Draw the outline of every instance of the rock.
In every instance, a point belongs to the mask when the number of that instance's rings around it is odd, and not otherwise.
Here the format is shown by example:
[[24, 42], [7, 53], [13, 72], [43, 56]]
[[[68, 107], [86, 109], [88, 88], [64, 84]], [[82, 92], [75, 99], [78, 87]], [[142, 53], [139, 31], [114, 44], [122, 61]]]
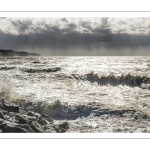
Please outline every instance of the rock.
[[8, 125], [6, 123], [2, 123], [1, 125], [0, 123], [0, 129], [1, 129], [6, 126]]
[[38, 113], [35, 113], [35, 115], [38, 119], [39, 118], [42, 116]]
[[43, 115], [42, 113], [41, 118], [45, 118], [47, 120], [51, 122], [53, 122], [53, 121], [48, 115], [44, 114]]
[[65, 132], [69, 129], [69, 125], [68, 122], [64, 122], [58, 125], [54, 126], [53, 127], [55, 128], [56, 132], [61, 133]]
[[4, 119], [4, 116], [2, 111], [0, 111], [0, 118], [3, 119]]
[[40, 115], [45, 118], [49, 118], [49, 116], [45, 114]]
[[29, 122], [27, 119], [23, 118], [18, 118], [18, 123], [21, 124], [25, 124]]
[[44, 126], [49, 124], [50, 123], [46, 120], [42, 118], [39, 118], [38, 123]]
[[3, 109], [3, 106], [1, 102], [0, 105], [0, 109]]
[[40, 133], [44, 132], [44, 131], [40, 125], [36, 122], [32, 122], [30, 126], [35, 132]]
[[34, 112], [30, 111], [28, 111], [27, 114], [29, 116], [34, 116]]
[[59, 123], [59, 127], [61, 130], [64, 129], [66, 130], [69, 129], [69, 125], [68, 122], [64, 122], [60, 124]]
[[17, 115], [15, 116], [17, 121], [18, 121], [19, 124], [28, 124], [30, 121], [26, 118], [25, 117], [20, 115]]
[[22, 124], [18, 126], [25, 129], [29, 132], [32, 133], [34, 133], [34, 131], [29, 125], [25, 124]]
[[[0, 102], [0, 130], [2, 130], [2, 132], [11, 133], [11, 132], [16, 133], [18, 132], [23, 133], [28, 133], [26, 132], [32, 133], [36, 133], [34, 132], [40, 133], [45, 132], [47, 129], [47, 132], [56, 132], [56, 130], [58, 130], [58, 132], [64, 132], [68, 129], [67, 128], [64, 123], [64, 127], [61, 123], [57, 128], [57, 129], [54, 129], [53, 125], [53, 121], [48, 115], [44, 114], [42, 115], [33, 111], [28, 111], [27, 113], [27, 109], [25, 107], [19, 108], [16, 104], [8, 102], [4, 99], [3, 98]], [[33, 105], [34, 104], [29, 102], [26, 106], [28, 109], [29, 105]]]
[[0, 124], [1, 124], [5, 121], [3, 119], [0, 119]]
[[7, 125], [1, 129], [3, 131], [1, 132], [10, 133], [27, 133], [27, 130], [24, 129], [16, 126], [14, 126]]
[[27, 116], [29, 115], [25, 116], [28, 120], [32, 121], [36, 121], [38, 119], [34, 116]]
[[25, 114], [27, 113], [23, 108], [19, 107], [19, 113], [26, 115]]
[[48, 133], [58, 133], [54, 130], [49, 129], [44, 132]]
[[19, 113], [19, 106], [14, 105], [10, 104], [10, 105], [6, 103], [3, 103], [3, 109], [9, 111], [10, 112], [14, 112]]
[[9, 111], [3, 110], [3, 114], [5, 115], [9, 115], [11, 113], [7, 112]]

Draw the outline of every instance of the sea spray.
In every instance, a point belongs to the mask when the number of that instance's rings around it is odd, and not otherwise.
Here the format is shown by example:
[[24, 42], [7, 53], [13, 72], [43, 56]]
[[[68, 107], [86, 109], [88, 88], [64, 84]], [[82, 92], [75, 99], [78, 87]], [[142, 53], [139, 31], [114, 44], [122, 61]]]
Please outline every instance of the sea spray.
[[1, 77], [0, 82], [0, 97], [2, 98], [3, 97], [9, 100], [13, 100], [17, 98], [17, 95], [14, 94], [13, 89], [12, 91], [13, 86], [9, 81]]

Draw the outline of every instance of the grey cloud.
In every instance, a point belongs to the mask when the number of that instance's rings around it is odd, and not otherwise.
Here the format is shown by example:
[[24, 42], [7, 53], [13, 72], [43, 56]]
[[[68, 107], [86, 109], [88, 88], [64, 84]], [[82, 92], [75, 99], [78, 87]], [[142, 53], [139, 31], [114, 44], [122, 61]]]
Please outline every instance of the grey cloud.
[[65, 18], [61, 19], [61, 21], [67, 22], [69, 21]]
[[71, 29], [73, 29], [77, 28], [77, 25], [73, 23], [69, 24], [68, 23], [68, 27]]
[[86, 29], [87, 29], [91, 32], [89, 33], [99, 34], [97, 35], [102, 35], [111, 34], [111, 29], [107, 28], [109, 27], [107, 18], [103, 18], [101, 19], [102, 23], [102, 26], [94, 28], [91, 27], [89, 22], [80, 22], [80, 25]]
[[7, 17], [0, 17], [0, 19], [5, 19]]
[[108, 18], [103, 18], [101, 19], [102, 25], [102, 27], [108, 27], [109, 26], [108, 23]]
[[131, 28], [132, 31], [136, 31], [136, 29], [135, 28]]
[[142, 32], [145, 32], [147, 30], [142, 29], [138, 31]]
[[[38, 23], [33, 25], [33, 24], [31, 19], [23, 21], [17, 20], [18, 21], [11, 20], [11, 22], [15, 28], [19, 33], [20, 34], [26, 34], [30, 32], [35, 33], [52, 32], [56, 34], [60, 34], [64, 33], [67, 34], [71, 32], [75, 32], [77, 28], [78, 30], [79, 28], [78, 32], [92, 33], [102, 35], [108, 34], [112, 34], [113, 30], [109, 23], [108, 18], [101, 18], [99, 21], [101, 22], [99, 26], [97, 25], [93, 27], [93, 25], [88, 21], [83, 21], [83, 20], [79, 22], [79, 25], [78, 25], [75, 23], [68, 23], [66, 18], [62, 18], [64, 19], [59, 19], [66, 22], [63, 28], [61, 27], [60, 29], [60, 24], [58, 23], [54, 25], [55, 24], [51, 24], [51, 22], [36, 22]], [[116, 31], [114, 32], [119, 33], [124, 33], [124, 31], [126, 31], [125, 27], [122, 27], [125, 29], [119, 29]], [[131, 27], [130, 30], [134, 32], [134, 27]], [[138, 27], [138, 29], [141, 29], [139, 28], [143, 29], [142, 27]], [[81, 26], [82, 28], [79, 27]], [[124, 23], [123, 21], [122, 23]]]
[[32, 22], [30, 21], [19, 21], [21, 20], [15, 21], [11, 20], [12, 25], [17, 29], [20, 34], [24, 33], [25, 31], [29, 29], [32, 24]]
[[121, 29], [116, 32], [119, 34], [121, 34], [125, 32], [127, 30], [125, 29]]
[[120, 21], [117, 23], [122, 24], [128, 24], [124, 21]]
[[92, 27], [91, 27], [89, 22], [85, 21], [86, 22], [80, 21], [79, 25], [80, 24], [83, 28], [89, 29], [87, 30], [92, 30]]
[[[33, 32], [34, 33], [38, 33], [45, 34], [45, 32], [50, 32], [54, 34], [54, 33], [57, 34], [61, 34], [65, 32], [72, 32], [76, 27], [77, 29], [77, 25], [73, 23], [67, 24], [67, 28], [61, 29], [59, 28], [59, 24], [54, 26], [49, 26], [51, 25], [44, 22], [40, 22], [42, 23], [37, 25], [39, 26], [35, 27], [36, 26], [32, 27], [31, 26], [33, 25], [32, 20], [24, 21], [19, 21], [21, 20], [15, 21], [12, 20], [11, 23], [19, 33], [20, 34], [25, 34], [25, 31], [28, 31], [30, 28]], [[43, 29], [43, 25], [44, 27], [46, 29]], [[40, 26], [41, 24], [41, 28]]]

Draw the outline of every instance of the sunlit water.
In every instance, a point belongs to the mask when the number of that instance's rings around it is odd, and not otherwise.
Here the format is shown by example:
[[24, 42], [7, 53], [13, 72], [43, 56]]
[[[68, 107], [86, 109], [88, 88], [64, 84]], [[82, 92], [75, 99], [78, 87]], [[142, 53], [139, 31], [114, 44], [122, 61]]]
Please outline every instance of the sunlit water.
[[[16, 100], [23, 101], [26, 108], [35, 111], [45, 113], [52, 117], [57, 121], [62, 121], [66, 120], [69, 122], [70, 128], [67, 132], [150, 132], [149, 123], [150, 93], [150, 57], [17, 57], [9, 58], [0, 58], [0, 64], [1, 88], [4, 87], [9, 89], [13, 95], [11, 99]], [[56, 68], [59, 66], [60, 70], [53, 71], [47, 71], [47, 69]], [[139, 114], [140, 118], [135, 119], [135, 114]], [[27, 105], [30, 101], [34, 104]], [[57, 107], [52, 107], [55, 103]], [[135, 112], [131, 115], [133, 109]], [[144, 115], [148, 116], [145, 118], [142, 116]], [[34, 70], [32, 73], [31, 69]]]

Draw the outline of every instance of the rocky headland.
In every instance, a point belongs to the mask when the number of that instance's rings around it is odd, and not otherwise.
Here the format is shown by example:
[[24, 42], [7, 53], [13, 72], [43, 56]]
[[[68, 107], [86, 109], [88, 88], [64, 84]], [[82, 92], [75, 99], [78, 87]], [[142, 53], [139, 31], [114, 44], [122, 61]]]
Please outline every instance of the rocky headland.
[[40, 54], [36, 53], [20, 52], [9, 49], [0, 49], [0, 56], [42, 56]]

